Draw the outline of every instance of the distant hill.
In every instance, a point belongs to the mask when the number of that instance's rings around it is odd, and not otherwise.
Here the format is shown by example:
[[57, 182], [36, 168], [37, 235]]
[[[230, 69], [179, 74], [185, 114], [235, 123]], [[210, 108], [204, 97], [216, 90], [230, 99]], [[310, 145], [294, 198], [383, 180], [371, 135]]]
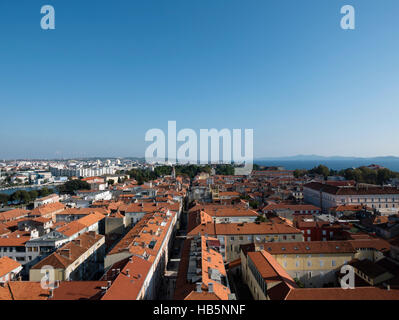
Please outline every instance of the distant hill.
[[360, 157], [356, 157], [334, 156], [329, 156], [329, 157], [317, 155], [294, 155], [296, 156], [280, 157], [269, 157], [255, 158], [254, 161], [319, 161], [338, 160], [342, 161], [349, 160], [347, 161], [360, 160], [366, 160], [371, 162], [386, 161], [399, 161], [399, 157], [394, 156]]

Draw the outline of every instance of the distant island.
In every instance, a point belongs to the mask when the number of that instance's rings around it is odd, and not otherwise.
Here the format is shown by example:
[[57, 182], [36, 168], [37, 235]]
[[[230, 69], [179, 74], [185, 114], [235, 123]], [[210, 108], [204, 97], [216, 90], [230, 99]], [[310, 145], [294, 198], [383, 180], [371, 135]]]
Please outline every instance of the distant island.
[[254, 161], [280, 161], [278, 160], [285, 161], [315, 161], [319, 160], [326, 161], [359, 161], [357, 160], [366, 161], [399, 161], [399, 157], [393, 156], [387, 156], [365, 157], [360, 157], [338, 156], [331, 156], [309, 155], [293, 155], [295, 156], [277, 157], [265, 157], [255, 158]]

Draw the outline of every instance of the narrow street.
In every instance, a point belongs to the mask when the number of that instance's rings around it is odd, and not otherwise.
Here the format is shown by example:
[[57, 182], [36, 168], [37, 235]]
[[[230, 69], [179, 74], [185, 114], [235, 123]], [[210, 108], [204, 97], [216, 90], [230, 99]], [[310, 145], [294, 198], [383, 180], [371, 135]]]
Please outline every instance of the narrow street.
[[172, 300], [173, 298], [175, 288], [175, 284], [181, 258], [183, 243], [186, 238], [187, 230], [187, 212], [183, 211], [180, 218], [180, 229], [176, 233], [175, 239], [173, 241], [173, 245], [171, 251], [170, 258], [167, 265], [160, 291], [159, 298], [161, 300]]

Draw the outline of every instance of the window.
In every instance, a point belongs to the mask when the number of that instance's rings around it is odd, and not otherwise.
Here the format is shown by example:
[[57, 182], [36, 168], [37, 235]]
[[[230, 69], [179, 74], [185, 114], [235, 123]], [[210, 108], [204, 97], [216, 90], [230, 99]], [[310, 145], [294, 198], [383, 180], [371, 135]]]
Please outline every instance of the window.
[[307, 262], [307, 266], [310, 267], [312, 266], [312, 263], [309, 259]]
[[285, 261], [283, 261], [283, 264], [284, 268], [287, 268], [287, 262]]
[[296, 261], [296, 267], [299, 267], [300, 266], [300, 262], [298, 261]]
[[324, 265], [324, 261], [320, 260], [320, 267], [323, 267]]
[[336, 261], [334, 260], [332, 260], [332, 265], [333, 267], [336, 266]]
[[309, 228], [307, 231], [308, 236], [309, 235], [311, 234], [311, 230]]
[[233, 242], [235, 238], [234, 237], [234, 236], [230, 237], [230, 238]]

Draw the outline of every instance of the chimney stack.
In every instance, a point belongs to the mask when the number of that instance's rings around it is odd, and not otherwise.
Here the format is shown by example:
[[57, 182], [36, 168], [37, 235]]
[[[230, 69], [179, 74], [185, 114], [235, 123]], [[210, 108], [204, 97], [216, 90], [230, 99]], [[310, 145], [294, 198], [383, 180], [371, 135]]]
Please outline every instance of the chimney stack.
[[126, 269], [126, 274], [129, 278], [130, 277], [129, 270], [130, 269]]

